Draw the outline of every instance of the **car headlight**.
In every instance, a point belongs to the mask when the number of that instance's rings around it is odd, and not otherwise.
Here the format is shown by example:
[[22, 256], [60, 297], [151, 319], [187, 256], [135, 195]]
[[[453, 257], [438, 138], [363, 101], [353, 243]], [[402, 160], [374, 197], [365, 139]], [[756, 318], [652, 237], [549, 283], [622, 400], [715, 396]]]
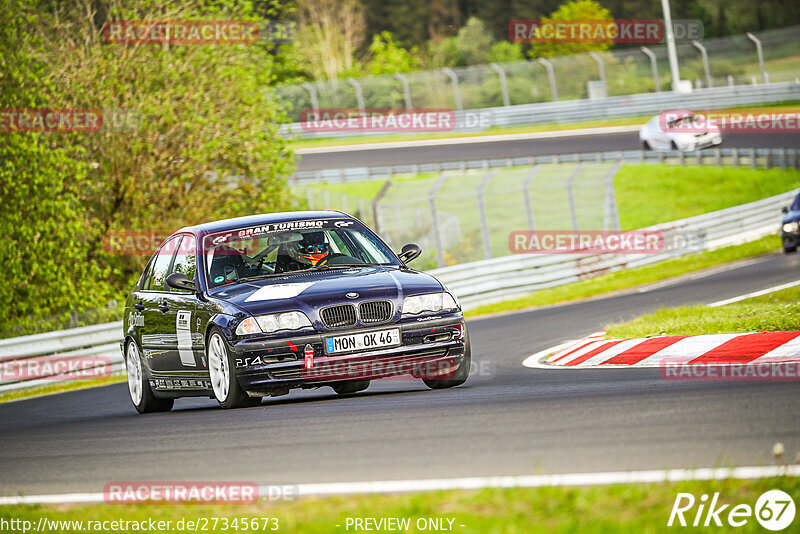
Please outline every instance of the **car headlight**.
[[800, 225], [797, 221], [793, 221], [783, 225], [783, 231], [787, 233], [791, 233], [796, 232], [800, 229]]
[[414, 315], [428, 311], [435, 312], [444, 310], [459, 309], [459, 305], [451, 294], [447, 292], [440, 292], [429, 294], [412, 296], [405, 298], [402, 309], [403, 314]]
[[312, 326], [307, 316], [298, 310], [289, 312], [270, 314], [253, 317], [248, 317], [239, 324], [236, 330], [236, 335], [241, 335], [257, 333], [270, 333], [283, 330], [296, 330]]

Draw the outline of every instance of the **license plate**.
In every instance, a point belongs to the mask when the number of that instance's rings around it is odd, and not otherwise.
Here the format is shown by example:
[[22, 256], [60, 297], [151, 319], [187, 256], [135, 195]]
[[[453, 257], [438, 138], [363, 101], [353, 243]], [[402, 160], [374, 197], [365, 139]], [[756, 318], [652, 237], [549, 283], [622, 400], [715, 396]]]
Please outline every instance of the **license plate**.
[[355, 334], [331, 337], [326, 338], [326, 352], [330, 354], [363, 350], [370, 350], [378, 348], [394, 346], [400, 345], [400, 338], [399, 329], [391, 329], [387, 330], [375, 331]]

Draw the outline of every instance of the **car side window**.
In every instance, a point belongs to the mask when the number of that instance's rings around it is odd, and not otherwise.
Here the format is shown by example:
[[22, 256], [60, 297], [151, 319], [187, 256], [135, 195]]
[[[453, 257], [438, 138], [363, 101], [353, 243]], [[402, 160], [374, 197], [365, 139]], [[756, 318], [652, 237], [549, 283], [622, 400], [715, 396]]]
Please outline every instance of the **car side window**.
[[[197, 250], [195, 238], [191, 235], [184, 235], [177, 248], [175, 258], [171, 272], [174, 273], [184, 273], [190, 280], [194, 280], [197, 266]], [[172, 292], [186, 292], [189, 290], [181, 290], [174, 288], [168, 288]]]
[[144, 290], [147, 288], [149, 281], [153, 264], [154, 262], [152, 257], [148, 262], [142, 274], [138, 283], [138, 290]]
[[174, 257], [176, 246], [179, 242], [180, 236], [176, 236], [167, 241], [159, 248], [153, 261], [152, 271], [145, 289], [152, 291], [163, 291], [166, 284], [164, 284]]

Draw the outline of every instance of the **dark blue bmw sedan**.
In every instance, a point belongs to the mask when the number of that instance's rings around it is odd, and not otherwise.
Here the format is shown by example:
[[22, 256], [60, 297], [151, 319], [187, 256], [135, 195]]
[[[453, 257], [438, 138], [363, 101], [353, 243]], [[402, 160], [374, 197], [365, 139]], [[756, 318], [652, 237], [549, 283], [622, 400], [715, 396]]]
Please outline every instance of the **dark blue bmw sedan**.
[[287, 395], [291, 389], [329, 386], [340, 395], [352, 394], [367, 388], [371, 380], [392, 377], [417, 378], [433, 389], [455, 387], [467, 381], [470, 365], [470, 347], [461, 309], [455, 297], [435, 278], [406, 266], [422, 252], [418, 245], [406, 245], [398, 255], [358, 219], [338, 211], [267, 214], [226, 220], [184, 228], [171, 235], [154, 254], [126, 302], [122, 348], [125, 358], [131, 399], [139, 413], [170, 410], [175, 398], [194, 396], [214, 397], [223, 408], [258, 405], [264, 396]]
[[791, 205], [783, 209], [784, 215], [781, 224], [780, 234], [783, 248], [785, 253], [792, 253], [796, 251], [800, 240], [800, 194], [798, 194]]

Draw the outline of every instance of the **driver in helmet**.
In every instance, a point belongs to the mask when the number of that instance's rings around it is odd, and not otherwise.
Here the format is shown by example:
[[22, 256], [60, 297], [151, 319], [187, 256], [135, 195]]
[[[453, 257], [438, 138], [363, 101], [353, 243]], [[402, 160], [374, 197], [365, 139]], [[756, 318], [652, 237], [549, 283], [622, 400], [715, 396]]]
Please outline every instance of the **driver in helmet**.
[[311, 232], [303, 233], [303, 239], [297, 242], [288, 244], [286, 251], [291, 263], [296, 264], [288, 266], [288, 270], [297, 270], [305, 268], [307, 266], [314, 266], [328, 256], [330, 249], [326, 234], [322, 231], [315, 231]]

